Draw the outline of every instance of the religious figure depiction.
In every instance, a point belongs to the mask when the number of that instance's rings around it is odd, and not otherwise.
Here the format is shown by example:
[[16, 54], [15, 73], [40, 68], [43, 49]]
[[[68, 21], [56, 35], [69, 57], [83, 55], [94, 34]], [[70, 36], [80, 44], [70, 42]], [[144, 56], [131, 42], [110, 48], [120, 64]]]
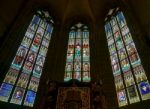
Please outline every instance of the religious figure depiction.
[[26, 49], [24, 48], [20, 48], [18, 51], [13, 63], [17, 65], [21, 65], [25, 56], [26, 52]]

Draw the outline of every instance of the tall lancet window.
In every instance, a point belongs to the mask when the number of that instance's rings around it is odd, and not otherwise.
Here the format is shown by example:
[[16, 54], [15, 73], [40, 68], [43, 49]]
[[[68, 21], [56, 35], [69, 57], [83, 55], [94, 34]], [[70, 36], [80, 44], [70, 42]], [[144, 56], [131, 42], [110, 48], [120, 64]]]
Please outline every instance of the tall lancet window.
[[41, 74], [42, 76], [42, 71], [44, 64], [50, 41], [53, 28], [53, 22], [51, 18], [48, 13], [48, 12], [41, 11], [37, 11], [28, 27], [26, 32], [20, 45], [8, 71], [0, 87], [0, 100], [6, 102], [33, 107], [40, 80]]
[[143, 100], [150, 99], [150, 86], [146, 75], [144, 70], [138, 53], [133, 40], [132, 38], [132, 34], [129, 29], [124, 15], [121, 11], [119, 11], [113, 10], [116, 12], [109, 16], [111, 17], [107, 19], [105, 25], [105, 30], [107, 38], [108, 46], [110, 54], [111, 63], [114, 77], [117, 95], [119, 107], [134, 103], [139, 102]]
[[68, 81], [72, 79], [76, 79], [80, 81], [87, 82], [89, 82], [91, 78], [90, 77], [90, 57], [89, 40], [89, 34], [88, 27], [80, 23], [79, 23], [71, 27], [69, 34], [68, 46], [67, 55], [65, 71], [65, 74], [64, 81]]

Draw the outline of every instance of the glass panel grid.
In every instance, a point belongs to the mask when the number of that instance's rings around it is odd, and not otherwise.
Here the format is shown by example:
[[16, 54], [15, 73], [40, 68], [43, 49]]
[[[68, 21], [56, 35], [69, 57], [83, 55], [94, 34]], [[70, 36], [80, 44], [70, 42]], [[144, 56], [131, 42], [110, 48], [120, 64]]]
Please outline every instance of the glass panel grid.
[[[41, 20], [40, 15], [34, 15], [32, 20], [27, 30], [19, 48], [14, 59], [13, 60], [11, 65], [0, 88], [0, 100], [3, 101], [21, 105], [23, 104], [30, 107], [33, 107], [35, 98], [39, 83], [42, 72], [43, 67], [49, 44], [53, 28], [52, 24], [48, 24], [44, 18], [42, 19]], [[12, 96], [10, 98], [10, 96], [12, 92]], [[24, 99], [25, 97], [25, 101]], [[24, 104], [23, 102], [24, 100]]]
[[130, 32], [128, 27], [124, 16], [122, 12], [117, 12], [117, 14], [111, 18], [111, 20], [106, 22], [105, 26], [105, 30], [110, 54], [111, 63], [114, 77], [118, 100], [119, 107], [127, 105], [132, 103], [139, 102], [141, 97], [142, 100], [150, 99], [149, 84], [144, 70], [141, 64], [141, 62], [140, 58], [138, 54], [135, 46]]
[[87, 26], [83, 26], [83, 24], [77, 24], [77, 25], [72, 27], [70, 33], [69, 31], [69, 36], [68, 47], [67, 54], [66, 65], [65, 72], [64, 81], [68, 81], [72, 79], [76, 79], [80, 81], [87, 82], [91, 81], [90, 80], [90, 61], [89, 40], [89, 32]]

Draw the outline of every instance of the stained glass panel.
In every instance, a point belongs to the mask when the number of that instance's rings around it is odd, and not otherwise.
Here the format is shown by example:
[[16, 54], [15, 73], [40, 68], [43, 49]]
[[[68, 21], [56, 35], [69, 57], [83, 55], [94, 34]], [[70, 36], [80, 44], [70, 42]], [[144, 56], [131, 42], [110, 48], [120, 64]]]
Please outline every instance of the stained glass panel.
[[18, 104], [22, 104], [20, 103], [22, 102], [25, 91], [25, 89], [24, 88], [16, 87], [12, 96], [10, 103]]
[[145, 100], [150, 98], [150, 85], [148, 81], [145, 81], [141, 82], [138, 84], [139, 88], [142, 98], [142, 100]]
[[73, 78], [78, 80], [81, 81], [81, 71], [74, 71], [74, 75]]
[[40, 77], [42, 73], [42, 67], [38, 65], [35, 65], [34, 68], [33, 72], [33, 76], [40, 78]]
[[138, 67], [134, 68], [134, 72], [136, 79], [137, 82], [141, 82], [142, 81], [147, 80], [147, 78], [144, 70], [142, 66], [136, 66]]
[[123, 74], [124, 76], [125, 83], [126, 87], [130, 86], [135, 84], [135, 82], [131, 71], [128, 71]]
[[5, 78], [4, 81], [4, 82], [9, 83], [13, 85], [14, 85], [19, 73], [19, 71], [11, 68], [7, 71], [9, 72], [7, 73]]
[[73, 74], [72, 70], [71, 72], [66, 71], [64, 79], [64, 81], [68, 81], [72, 79], [72, 72]]
[[125, 18], [122, 12], [121, 12], [117, 14], [117, 19], [120, 26], [121, 27], [125, 26], [126, 24]]
[[123, 79], [122, 79], [121, 75], [118, 75], [114, 77], [115, 81], [116, 90], [118, 91], [124, 89]]
[[124, 106], [128, 104], [127, 101], [127, 99], [125, 91], [126, 90], [122, 90], [118, 92], [117, 93], [119, 106]]
[[112, 34], [111, 27], [109, 23], [106, 23], [105, 28], [105, 30], [107, 38], [110, 38], [108, 37], [112, 36]]
[[[34, 102], [36, 95], [36, 94], [40, 80], [41, 75], [44, 64], [45, 59], [49, 44], [53, 28], [53, 22], [47, 22], [46, 18], [51, 18], [48, 16], [40, 18], [43, 11], [39, 13], [37, 14], [39, 15], [34, 15], [32, 20], [28, 27], [24, 37], [21, 43], [9, 69], [0, 88], [0, 100], [3, 101], [21, 105], [22, 104], [26, 105], [27, 106], [33, 107]], [[25, 100], [23, 104], [23, 100], [23, 99], [25, 95]], [[9, 96], [12, 95], [11, 97]]]
[[36, 64], [42, 67], [43, 67], [45, 59], [46, 58], [40, 55], [38, 55], [36, 62]]
[[34, 77], [32, 76], [29, 84], [28, 89], [33, 91], [37, 92], [37, 90], [39, 83], [39, 78]]
[[140, 100], [138, 94], [137, 89], [135, 85], [128, 87], [127, 90], [129, 98], [129, 102], [132, 103], [139, 102]]
[[90, 72], [83, 72], [83, 81], [88, 82], [92, 79], [90, 77]]
[[34, 102], [36, 95], [36, 93], [32, 91], [27, 91], [26, 97], [24, 103], [24, 105], [28, 106], [33, 107]]
[[[148, 81], [144, 70], [141, 64], [141, 61], [139, 56], [132, 38], [132, 36], [128, 27], [124, 16], [122, 12], [115, 12], [118, 13], [113, 15], [109, 21], [108, 18], [105, 25], [105, 29], [110, 55], [111, 63], [114, 77], [118, 100], [119, 107], [124, 106], [130, 103], [131, 104], [132, 103], [139, 102], [141, 97], [142, 100], [150, 99], [150, 86]], [[139, 93], [138, 92], [140, 92], [140, 96]], [[128, 97], [128, 101], [127, 99]]]
[[19, 78], [18, 83], [17, 81], [17, 86], [24, 88], [28, 87], [27, 86], [27, 84], [29, 80], [29, 75], [24, 73], [22, 73]]
[[30, 38], [26, 37], [25, 36], [22, 42], [22, 45], [27, 48], [29, 48], [30, 45], [32, 40]]
[[3, 101], [7, 102], [12, 90], [13, 87], [14, 86], [6, 83], [2, 83], [1, 87], [0, 88], [0, 100]]
[[83, 24], [79, 23], [72, 27], [69, 33], [68, 47], [67, 52], [66, 65], [65, 72], [64, 81], [68, 81], [72, 79], [76, 79], [80, 81], [87, 82], [91, 81], [90, 80], [90, 59], [89, 42], [89, 35], [88, 28], [87, 26], [83, 26]]
[[12, 63], [12, 66], [17, 69], [19, 70], [22, 65], [23, 62], [27, 52], [27, 49], [25, 48], [26, 47], [20, 46], [14, 59]]
[[27, 31], [25, 35], [27, 37], [31, 39], [34, 37], [34, 31], [33, 31], [29, 29], [27, 29]]

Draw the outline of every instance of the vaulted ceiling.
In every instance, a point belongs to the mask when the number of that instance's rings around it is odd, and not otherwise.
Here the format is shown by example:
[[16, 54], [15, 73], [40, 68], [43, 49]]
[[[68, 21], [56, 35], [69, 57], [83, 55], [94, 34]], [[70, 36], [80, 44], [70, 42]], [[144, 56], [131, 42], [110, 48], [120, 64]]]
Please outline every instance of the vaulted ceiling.
[[[64, 23], [70, 21], [72, 22], [74, 19], [74, 21], [79, 20], [89, 22], [93, 21], [94, 23], [95, 18], [99, 19], [99, 20], [103, 19], [107, 11], [112, 5], [116, 0], [1, 0], [0, 5], [0, 14], [1, 12], [0, 19], [0, 24], [1, 28], [3, 26], [1, 29], [1, 31], [9, 27], [23, 9], [26, 11], [28, 11], [31, 9], [38, 7], [43, 7], [47, 9], [51, 14], [53, 18], [59, 22]], [[22, 14], [24, 14], [23, 12]]]
[[[143, 14], [143, 10], [147, 7], [145, 7], [146, 4], [148, 8], [148, 4], [150, 4], [149, 0], [144, 0], [146, 1], [142, 2], [139, 0], [1, 0], [0, 3], [0, 36], [2, 36], [3, 31], [7, 29], [12, 25], [14, 21], [21, 12], [21, 10], [29, 11], [30, 10], [36, 7], [43, 7], [47, 9], [51, 14], [55, 21], [56, 21], [63, 24], [69, 21], [69, 23], [78, 20], [82, 20], [86, 22], [96, 22], [97, 20], [102, 21], [103, 21], [105, 16], [109, 9], [116, 5], [116, 3], [118, 3], [120, 1], [130, 2], [135, 10], [135, 11], [139, 11], [141, 13], [136, 13], [144, 16], [139, 16], [141, 18], [148, 18], [145, 16], [149, 14], [148, 13], [148, 11], [144, 11], [148, 14]], [[141, 6], [143, 7], [141, 8], [137, 8]], [[24, 14], [23, 11], [22, 14]]]
[[75, 22], [79, 20], [84, 22], [93, 22], [97, 19], [94, 18], [100, 19], [104, 19], [104, 17], [108, 11], [113, 5], [116, 0], [60, 0], [56, 2], [55, 0], [34, 0], [35, 4], [39, 5], [40, 6], [42, 5], [46, 7], [51, 13], [54, 18], [58, 20], [62, 23], [73, 22]]

